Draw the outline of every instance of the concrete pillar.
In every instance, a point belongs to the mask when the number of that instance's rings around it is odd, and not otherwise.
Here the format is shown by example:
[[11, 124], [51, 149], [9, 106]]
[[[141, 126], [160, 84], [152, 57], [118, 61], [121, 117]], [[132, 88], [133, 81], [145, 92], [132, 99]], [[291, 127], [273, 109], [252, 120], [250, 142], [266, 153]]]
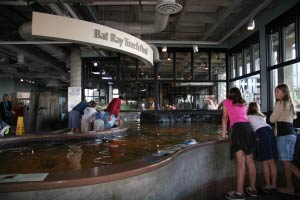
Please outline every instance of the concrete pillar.
[[81, 53], [79, 48], [73, 48], [71, 49], [70, 64], [71, 71], [70, 74], [70, 87], [82, 87], [82, 70], [81, 61], [80, 56], [81, 58]]

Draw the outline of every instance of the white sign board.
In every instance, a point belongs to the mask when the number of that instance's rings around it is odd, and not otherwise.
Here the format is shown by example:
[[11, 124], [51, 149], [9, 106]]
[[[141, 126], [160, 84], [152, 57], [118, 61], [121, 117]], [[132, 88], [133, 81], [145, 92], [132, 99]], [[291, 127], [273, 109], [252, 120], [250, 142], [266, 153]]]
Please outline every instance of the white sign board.
[[70, 112], [77, 104], [81, 102], [81, 87], [68, 87], [68, 112]]
[[36, 12], [33, 12], [32, 23], [32, 35], [35, 36], [44, 37], [48, 39], [56, 39], [72, 41], [77, 43], [81, 43], [86, 45], [99, 46], [102, 48], [123, 53], [133, 57], [143, 62], [147, 65], [153, 65], [153, 50], [148, 44], [141, 40], [127, 33], [105, 26], [98, 24], [76, 19], [62, 16], [48, 14]]
[[17, 92], [17, 99], [30, 99], [30, 92]]

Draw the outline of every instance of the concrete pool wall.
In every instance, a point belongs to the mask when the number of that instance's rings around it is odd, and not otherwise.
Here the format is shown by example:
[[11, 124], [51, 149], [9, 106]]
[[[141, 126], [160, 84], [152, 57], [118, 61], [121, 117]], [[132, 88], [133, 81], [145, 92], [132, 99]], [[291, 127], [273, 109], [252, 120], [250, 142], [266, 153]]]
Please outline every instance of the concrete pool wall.
[[[48, 186], [41, 190], [36, 190], [32, 183], [10, 184], [0, 184], [0, 198], [8, 200], [23, 199], [39, 199], [43, 200], [48, 199], [54, 199], [58, 200], [69, 199], [75, 200], [84, 199], [94, 200], [99, 199], [129, 199], [133, 200], [148, 199], [181, 199], [199, 187], [203, 187], [214, 182], [219, 182], [235, 176], [235, 166], [234, 162], [229, 161], [229, 143], [222, 141], [217, 141], [213, 142], [209, 142], [193, 145], [181, 150], [173, 155], [166, 158], [159, 162], [150, 164], [150, 166], [114, 174], [115, 175], [103, 175], [97, 184], [97, 177], [84, 178], [80, 181], [73, 179], [77, 183], [75, 187], [67, 183], [73, 180], [64, 181], [63, 178], [48, 184]], [[130, 174], [126, 178], [126, 173]]]

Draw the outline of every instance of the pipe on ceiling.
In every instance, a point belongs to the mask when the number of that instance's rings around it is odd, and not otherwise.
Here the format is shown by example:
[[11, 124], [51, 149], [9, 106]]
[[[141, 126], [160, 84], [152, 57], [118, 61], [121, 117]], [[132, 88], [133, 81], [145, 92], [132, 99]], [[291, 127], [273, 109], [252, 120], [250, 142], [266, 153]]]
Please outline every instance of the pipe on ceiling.
[[[154, 34], [162, 32], [166, 27], [169, 19], [169, 14], [164, 14], [157, 9], [156, 10], [154, 18], [154, 22], [152, 24], [136, 23], [129, 23], [115, 22], [109, 21], [99, 22], [102, 24], [131, 34], [137, 35], [144, 34]], [[160, 6], [164, 6], [166, 7], [170, 6], [172, 10], [172, 5], [178, 5], [182, 8], [180, 4], [176, 4], [175, 0], [158, 0], [156, 8], [160, 8]], [[178, 9], [177, 12], [181, 12], [181, 9]]]
[[159, 57], [159, 52], [156, 46], [152, 44], [150, 44], [148, 45], [152, 48], [153, 52], [153, 59], [154, 63], [160, 63], [161, 61]]

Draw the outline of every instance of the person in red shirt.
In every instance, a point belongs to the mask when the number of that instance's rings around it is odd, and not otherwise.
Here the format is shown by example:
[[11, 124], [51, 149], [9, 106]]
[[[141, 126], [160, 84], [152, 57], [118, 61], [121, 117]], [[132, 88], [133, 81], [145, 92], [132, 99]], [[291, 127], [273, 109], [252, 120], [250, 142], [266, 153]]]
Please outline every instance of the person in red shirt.
[[104, 125], [105, 129], [112, 128], [114, 125], [116, 120], [117, 121], [118, 121], [120, 126], [121, 121], [120, 120], [119, 111], [120, 113], [121, 103], [122, 105], [124, 101], [122, 96], [117, 97], [119, 98], [115, 98], [110, 102], [105, 111], [105, 113], [103, 117]]

